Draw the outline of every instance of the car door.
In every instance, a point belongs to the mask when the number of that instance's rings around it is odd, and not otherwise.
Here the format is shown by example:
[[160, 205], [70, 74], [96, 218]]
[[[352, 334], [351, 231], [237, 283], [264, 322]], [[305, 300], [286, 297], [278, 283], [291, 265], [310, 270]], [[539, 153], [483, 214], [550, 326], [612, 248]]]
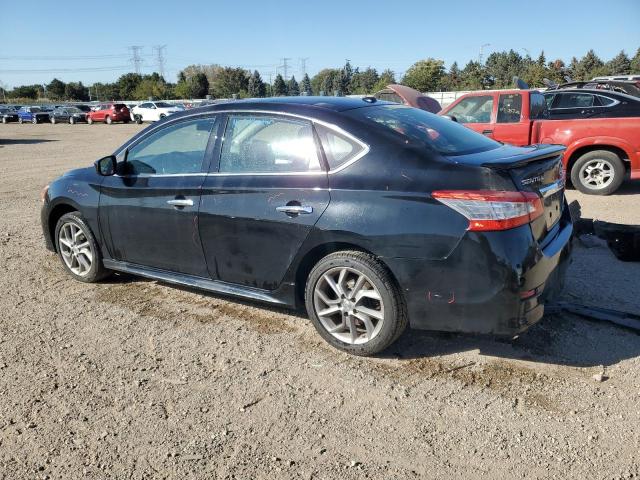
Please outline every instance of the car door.
[[201, 187], [215, 141], [214, 133], [218, 125], [216, 116], [206, 115], [173, 122], [142, 137], [125, 152], [123, 161], [118, 162], [118, 175], [106, 177], [101, 187], [99, 214], [101, 226], [109, 245], [109, 251], [113, 259], [149, 267], [208, 278], [207, 269], [201, 245], [197, 221]]
[[328, 205], [330, 200], [326, 169], [315, 138], [312, 123], [308, 120], [284, 115], [248, 113], [232, 113], [227, 116], [225, 132], [216, 159], [204, 183], [199, 218], [200, 231], [210, 276], [221, 281], [269, 290], [277, 289], [302, 244]]
[[508, 143], [514, 145], [525, 145], [529, 143], [529, 136], [530, 122], [522, 115], [523, 111], [523, 95], [520, 93], [506, 93], [498, 95], [498, 105], [495, 125], [493, 128], [493, 138], [501, 142]]
[[454, 118], [459, 122], [472, 129], [489, 137], [493, 138], [493, 133], [495, 114], [494, 110], [495, 96], [491, 94], [485, 95], [474, 95], [463, 98], [450, 109], [445, 114]]

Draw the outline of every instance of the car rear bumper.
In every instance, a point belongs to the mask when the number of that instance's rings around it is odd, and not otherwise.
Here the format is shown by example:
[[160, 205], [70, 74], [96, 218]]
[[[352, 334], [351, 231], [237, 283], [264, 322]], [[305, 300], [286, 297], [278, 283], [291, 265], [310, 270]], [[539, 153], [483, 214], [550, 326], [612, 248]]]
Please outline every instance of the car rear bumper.
[[534, 239], [528, 225], [501, 232], [467, 232], [456, 247], [445, 260], [424, 260], [400, 258], [383, 258], [395, 276], [405, 296], [411, 327], [418, 329], [515, 336], [542, 318], [545, 304], [555, 299], [562, 291], [566, 269], [570, 258], [573, 228], [567, 206], [557, 226], [550, 234], [554, 236], [541, 247]]

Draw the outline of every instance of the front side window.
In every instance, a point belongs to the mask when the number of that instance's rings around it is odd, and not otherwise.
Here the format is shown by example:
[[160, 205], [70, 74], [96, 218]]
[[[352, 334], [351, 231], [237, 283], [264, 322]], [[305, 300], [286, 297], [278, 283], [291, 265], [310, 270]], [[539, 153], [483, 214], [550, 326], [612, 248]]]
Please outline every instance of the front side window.
[[228, 120], [223, 143], [220, 160], [220, 173], [301, 173], [321, 171], [318, 151], [314, 140], [312, 126], [310, 122], [303, 120], [257, 115], [231, 115]]
[[521, 94], [502, 94], [499, 98], [497, 119], [497, 123], [518, 123], [521, 117], [522, 103], [522, 98]]
[[446, 115], [455, 117], [458, 122], [463, 123], [490, 123], [491, 119], [491, 115], [493, 108], [493, 96], [483, 96], [475, 96], [464, 98], [450, 110], [449, 110]]
[[166, 127], [150, 135], [132, 147], [128, 149], [125, 165], [125, 173], [133, 175], [142, 174], [148, 174], [159, 175], [197, 173], [201, 171], [202, 164], [210, 135], [216, 123], [216, 118], [203, 118], [195, 120], [185, 121]]
[[542, 94], [534, 92], [530, 92], [530, 119], [541, 119], [548, 118], [548, 113], [547, 100]]
[[414, 143], [436, 151], [444, 155], [457, 155], [468, 154], [491, 150], [500, 147], [499, 143], [464, 126], [449, 119], [421, 110], [401, 105], [380, 105], [349, 110], [343, 113], [348, 116], [383, 126], [395, 132], [408, 143]]

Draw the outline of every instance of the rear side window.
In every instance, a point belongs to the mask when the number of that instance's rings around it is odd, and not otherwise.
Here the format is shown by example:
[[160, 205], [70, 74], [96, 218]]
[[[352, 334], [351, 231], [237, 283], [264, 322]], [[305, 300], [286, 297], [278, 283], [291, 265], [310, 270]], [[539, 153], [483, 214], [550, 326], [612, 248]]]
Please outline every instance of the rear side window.
[[612, 98], [603, 96], [600, 96], [599, 98], [601, 107], [602, 106], [611, 106], [616, 103], [616, 100]]
[[128, 149], [126, 161], [126, 174], [142, 174], [159, 175], [197, 173], [201, 171], [202, 164], [210, 134], [215, 125], [216, 118], [202, 118], [196, 120], [186, 121], [171, 125], [153, 133], [132, 147]]
[[521, 117], [522, 103], [522, 94], [501, 94], [499, 97], [497, 119], [497, 123], [518, 123]]
[[472, 96], [463, 99], [450, 110], [446, 114], [455, 117], [458, 122], [463, 123], [490, 123], [494, 100], [493, 101], [493, 96]]
[[262, 115], [233, 115], [228, 118], [220, 160], [220, 173], [306, 173], [321, 170], [317, 146], [314, 139], [312, 125], [309, 121]]
[[346, 115], [383, 126], [393, 131], [401, 138], [433, 150], [445, 155], [459, 155], [491, 150], [500, 147], [499, 143], [456, 122], [440, 116], [421, 110], [401, 105], [382, 105], [354, 109], [344, 112]]
[[557, 95], [554, 104], [554, 108], [579, 108], [590, 107], [594, 105], [594, 96], [590, 94], [582, 93], [563, 93]]
[[355, 158], [364, 151], [365, 147], [353, 139], [317, 123], [316, 127], [330, 170], [334, 170]]

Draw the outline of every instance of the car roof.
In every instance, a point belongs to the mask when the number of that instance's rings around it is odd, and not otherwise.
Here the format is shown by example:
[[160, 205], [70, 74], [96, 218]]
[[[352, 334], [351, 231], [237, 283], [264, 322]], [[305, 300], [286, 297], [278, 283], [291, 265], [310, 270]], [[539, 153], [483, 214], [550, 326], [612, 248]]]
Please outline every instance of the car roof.
[[374, 105], [394, 105], [394, 103], [385, 101], [381, 101], [371, 97], [360, 98], [354, 97], [303, 96], [279, 97], [257, 98], [237, 100], [210, 105], [206, 105], [199, 108], [210, 110], [230, 110], [238, 108], [247, 109], [257, 109], [270, 106], [269, 110], [275, 110], [279, 107], [285, 108], [289, 106], [308, 107], [315, 109], [322, 109], [337, 112]]

